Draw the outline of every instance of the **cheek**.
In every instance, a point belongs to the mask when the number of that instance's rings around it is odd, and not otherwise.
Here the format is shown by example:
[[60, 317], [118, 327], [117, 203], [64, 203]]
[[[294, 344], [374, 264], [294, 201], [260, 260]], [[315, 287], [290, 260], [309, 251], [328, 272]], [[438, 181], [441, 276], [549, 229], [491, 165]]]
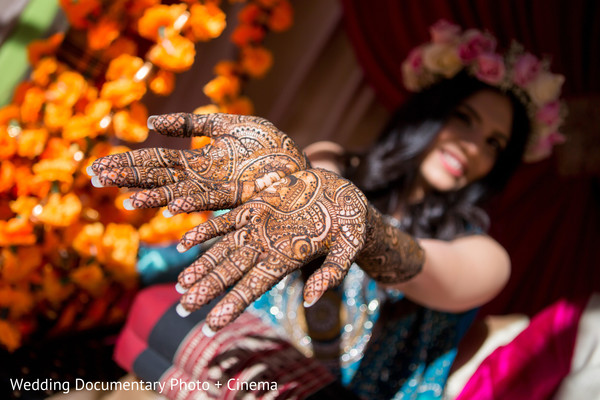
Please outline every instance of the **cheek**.
[[482, 178], [489, 174], [493, 168], [496, 161], [496, 157], [491, 157], [483, 156], [478, 160], [476, 161], [470, 169], [469, 178], [469, 182], [473, 182]]

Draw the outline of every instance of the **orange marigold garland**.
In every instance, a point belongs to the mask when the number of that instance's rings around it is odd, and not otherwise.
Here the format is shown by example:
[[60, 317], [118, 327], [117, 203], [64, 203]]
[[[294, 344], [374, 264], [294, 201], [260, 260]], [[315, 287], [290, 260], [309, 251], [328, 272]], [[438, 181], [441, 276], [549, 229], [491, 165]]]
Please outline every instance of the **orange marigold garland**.
[[231, 40], [239, 49], [238, 55], [235, 60], [223, 61], [216, 65], [214, 71], [216, 76], [202, 88], [204, 93], [222, 112], [240, 114], [252, 114], [254, 109], [251, 99], [243, 95], [242, 85], [249, 79], [262, 78], [273, 65], [273, 57], [271, 53], [263, 44], [266, 35], [270, 32], [281, 32], [289, 28], [293, 21], [293, 10], [288, 0], [255, 0], [247, 1], [238, 14], [238, 24], [231, 34]]
[[[142, 99], [148, 90], [160, 95], [168, 95], [174, 88], [175, 74], [190, 69], [195, 57], [194, 42], [210, 40], [221, 35], [226, 25], [226, 18], [218, 0], [188, 1], [166, 5], [157, 0], [59, 0], [73, 29], [30, 44], [28, 49], [32, 72], [29, 79], [18, 85], [11, 104], [0, 109], [0, 346], [13, 352], [36, 330], [41, 319], [51, 330], [37, 334], [57, 334], [122, 321], [126, 311], [113, 306], [120, 296], [137, 289], [136, 257], [141, 243], [158, 244], [178, 239], [182, 233], [206, 219], [206, 212], [175, 216], [167, 222], [159, 211], [151, 210], [125, 211], [122, 205], [127, 192], [116, 188], [92, 189], [85, 169], [98, 157], [128, 150], [123, 146], [112, 145], [115, 139], [131, 142], [143, 142], [147, 136], [146, 120], [148, 113]], [[205, 92], [214, 103], [194, 110], [199, 113], [220, 111], [241, 114], [252, 113], [252, 103], [243, 93], [243, 85], [248, 79], [262, 77], [272, 65], [272, 55], [262, 44], [266, 33], [286, 30], [292, 23], [292, 11], [288, 0], [255, 0], [246, 2], [238, 16], [239, 24], [230, 39], [241, 49], [236, 60], [219, 63], [215, 68], [216, 77], [205, 85]], [[73, 31], [84, 34], [87, 51], [109, 61], [101, 77], [90, 75], [79, 63], [88, 56], [60, 58], [61, 46]], [[198, 148], [210, 142], [209, 138], [193, 138], [191, 147]]]

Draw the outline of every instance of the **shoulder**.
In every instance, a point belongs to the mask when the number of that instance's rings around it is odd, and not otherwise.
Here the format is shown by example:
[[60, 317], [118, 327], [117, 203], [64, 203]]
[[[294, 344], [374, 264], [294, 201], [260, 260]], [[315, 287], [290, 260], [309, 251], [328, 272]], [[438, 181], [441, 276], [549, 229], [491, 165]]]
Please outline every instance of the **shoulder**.
[[460, 251], [464, 251], [475, 255], [476, 256], [480, 254], [486, 258], [490, 256], [498, 256], [502, 261], [506, 261], [510, 265], [509, 257], [507, 252], [501, 244], [491, 237], [485, 234], [468, 234], [470, 235], [461, 236], [454, 239], [448, 243]]
[[344, 148], [339, 144], [329, 141], [319, 141], [307, 146], [304, 151], [312, 166], [315, 167], [327, 169], [338, 173], [342, 173], [343, 163], [345, 152]]

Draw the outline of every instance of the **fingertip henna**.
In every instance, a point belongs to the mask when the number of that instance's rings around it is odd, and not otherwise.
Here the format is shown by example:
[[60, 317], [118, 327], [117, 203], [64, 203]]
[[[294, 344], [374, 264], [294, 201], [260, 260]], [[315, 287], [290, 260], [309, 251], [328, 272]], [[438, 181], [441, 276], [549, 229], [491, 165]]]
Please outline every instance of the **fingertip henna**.
[[170, 114], [155, 115], [152, 121], [152, 126], [155, 131], [163, 135], [174, 137], [188, 137], [192, 136], [192, 121], [189, 113], [172, 113]]
[[220, 330], [239, 316], [245, 307], [234, 303], [220, 303], [212, 309], [210, 313], [206, 316], [206, 321], [210, 328], [215, 331]]

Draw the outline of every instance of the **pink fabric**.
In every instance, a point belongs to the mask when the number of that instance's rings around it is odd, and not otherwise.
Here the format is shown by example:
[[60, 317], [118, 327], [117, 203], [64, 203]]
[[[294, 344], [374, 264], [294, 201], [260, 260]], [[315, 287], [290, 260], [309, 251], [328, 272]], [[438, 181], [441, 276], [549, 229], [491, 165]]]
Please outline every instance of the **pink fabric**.
[[147, 343], [149, 335], [157, 322], [170, 306], [175, 303], [180, 296], [174, 288], [174, 284], [169, 283], [158, 285], [145, 289], [142, 296], [138, 295], [134, 301], [124, 328], [118, 338], [115, 346], [114, 359], [121, 367], [127, 370], [131, 370], [135, 359], [148, 347]]
[[497, 349], [485, 359], [463, 389], [457, 400], [477, 399], [482, 400], [498, 400], [502, 399], [519, 400], [534, 400], [551, 398], [561, 381], [569, 372], [578, 327], [578, 323], [587, 301], [572, 301], [560, 300], [547, 308], [533, 318], [529, 326], [510, 343]]

